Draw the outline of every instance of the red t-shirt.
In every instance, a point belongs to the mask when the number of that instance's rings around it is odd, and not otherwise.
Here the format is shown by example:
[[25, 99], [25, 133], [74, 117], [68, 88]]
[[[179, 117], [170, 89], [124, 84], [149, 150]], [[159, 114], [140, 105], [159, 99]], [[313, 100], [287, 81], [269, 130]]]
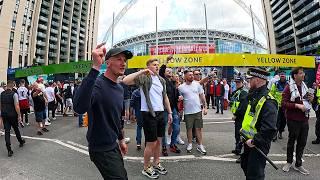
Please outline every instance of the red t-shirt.
[[208, 94], [213, 95], [214, 93], [214, 85], [212, 83], [210, 86], [210, 93]]
[[221, 85], [219, 83], [216, 87], [216, 96], [221, 96]]

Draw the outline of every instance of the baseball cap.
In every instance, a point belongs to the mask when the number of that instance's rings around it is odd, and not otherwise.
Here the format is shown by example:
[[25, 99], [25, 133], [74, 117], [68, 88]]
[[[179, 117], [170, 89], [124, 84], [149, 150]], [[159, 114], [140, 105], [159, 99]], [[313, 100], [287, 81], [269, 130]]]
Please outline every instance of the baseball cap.
[[109, 50], [106, 55], [105, 60], [107, 60], [111, 57], [122, 53], [125, 55], [126, 59], [131, 59], [133, 56], [132, 52], [123, 48], [113, 48]]

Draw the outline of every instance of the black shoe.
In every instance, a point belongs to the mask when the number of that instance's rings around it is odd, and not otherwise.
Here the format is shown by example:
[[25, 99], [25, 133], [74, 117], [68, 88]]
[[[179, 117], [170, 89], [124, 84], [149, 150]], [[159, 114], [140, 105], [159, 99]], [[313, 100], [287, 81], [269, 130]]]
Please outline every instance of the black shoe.
[[8, 150], [8, 157], [11, 157], [13, 155], [13, 151], [12, 150]]
[[275, 142], [277, 139], [277, 134], [273, 137], [272, 141]]
[[232, 150], [232, 153], [236, 155], [240, 155], [241, 154], [241, 150], [240, 150], [234, 149], [236, 150]]
[[137, 150], [140, 151], [141, 149], [141, 145], [139, 143], [137, 146]]
[[223, 114], [223, 112], [220, 113]]
[[176, 153], [181, 153], [181, 150], [175, 145], [170, 145], [170, 151]]
[[283, 134], [279, 132], [278, 137], [279, 139], [283, 139], [282, 135]]
[[19, 145], [19, 147], [23, 147], [25, 143], [25, 140], [23, 138]]
[[162, 149], [162, 155], [164, 156], [168, 156], [168, 154], [166, 146], [163, 146]]
[[241, 163], [241, 157], [239, 157], [236, 161], [236, 163]]
[[42, 131], [47, 132], [48, 132], [50, 131], [46, 128], [42, 128]]
[[219, 114], [219, 112], [216, 112], [216, 114]]
[[209, 109], [209, 106], [206, 108]]
[[215, 109], [215, 107], [212, 107], [212, 109]]
[[320, 144], [320, 139], [315, 139], [317, 140], [312, 141], [312, 144]]
[[40, 131], [38, 131], [37, 134], [38, 135], [40, 136], [44, 134]]

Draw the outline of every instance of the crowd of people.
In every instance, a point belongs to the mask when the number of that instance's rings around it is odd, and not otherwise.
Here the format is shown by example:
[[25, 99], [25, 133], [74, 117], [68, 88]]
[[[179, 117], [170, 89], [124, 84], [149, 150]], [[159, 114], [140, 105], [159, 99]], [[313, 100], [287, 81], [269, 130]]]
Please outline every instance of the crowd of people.
[[[76, 83], [66, 81], [62, 83], [60, 81], [54, 82], [48, 81], [50, 82], [44, 83], [44, 78], [40, 77], [32, 84], [27, 84], [25, 80], [21, 79], [17, 85], [15, 81], [8, 81], [8, 83], [1, 82], [0, 92], [2, 99], [6, 99], [2, 102], [1, 110], [2, 113], [0, 121], [0, 128], [3, 128], [6, 135], [6, 143], [8, 151], [8, 156], [12, 156], [13, 153], [10, 146], [10, 127], [12, 126], [16, 133], [20, 134], [18, 127], [23, 128], [30, 125], [29, 118], [30, 114], [34, 114], [36, 129], [36, 134], [40, 136], [49, 131], [47, 127], [51, 125], [52, 120], [56, 120], [56, 114], [58, 113], [64, 116], [72, 115], [73, 116], [79, 116], [79, 127], [83, 127], [82, 116], [73, 112], [73, 95], [76, 88], [81, 82], [77, 79]], [[25, 141], [20, 139], [18, 139], [22, 146]], [[11, 122], [11, 125], [6, 125], [6, 122]], [[8, 113], [9, 120], [5, 120]]]
[[[316, 83], [313, 91], [305, 85], [303, 68], [296, 68], [291, 71], [291, 79], [287, 81], [285, 72], [279, 71], [270, 82], [269, 78], [270, 74], [263, 68], [258, 67], [250, 68], [248, 74], [244, 75], [240, 74], [229, 82], [224, 78], [218, 77], [215, 71], [209, 72], [207, 76], [202, 76], [201, 70], [197, 68], [184, 68], [183, 74], [175, 72], [166, 65], [173, 57], [169, 55], [164, 64], [160, 66], [158, 59], [151, 59], [146, 62], [146, 68], [125, 76], [126, 61], [133, 56], [131, 52], [122, 48], [114, 48], [107, 51], [101, 43], [93, 52], [93, 67], [83, 81], [61, 83], [52, 81], [45, 85], [42, 78], [27, 88], [23, 79], [17, 88], [14, 82], [9, 81], [7, 86], [1, 94], [1, 115], [5, 123], [6, 144], [8, 149], [8, 156], [12, 156], [12, 150], [10, 146], [10, 130], [12, 125], [21, 147], [26, 141], [20, 137], [18, 126], [29, 125], [28, 116], [33, 108], [37, 125], [37, 136], [49, 131], [46, 127], [50, 125], [50, 121], [55, 119], [57, 109], [65, 117], [68, 111], [75, 115], [79, 115], [79, 127], [83, 126], [81, 118], [83, 114], [88, 113], [88, 127], [87, 138], [89, 145], [89, 154], [91, 159], [105, 179], [127, 179], [127, 173], [124, 166], [123, 157], [128, 151], [128, 140], [125, 135], [124, 126], [136, 120], [136, 149], [141, 150], [144, 146], [144, 162], [142, 174], [153, 179], [159, 178], [160, 174], [165, 175], [168, 171], [160, 162], [160, 155], [168, 156], [168, 150], [178, 154], [182, 151], [176, 144], [185, 144], [180, 135], [180, 122], [185, 121], [187, 139], [186, 146], [186, 152], [190, 154], [193, 150], [193, 143], [197, 145], [196, 149], [202, 156], [207, 153], [203, 140], [203, 116], [207, 115], [209, 109], [215, 109], [217, 114], [221, 114], [230, 107], [235, 123], [235, 147], [232, 153], [241, 156], [237, 161], [241, 166], [247, 179], [265, 179], [264, 171], [266, 164], [266, 160], [263, 155], [268, 155], [272, 141], [283, 138], [282, 134], [287, 123], [289, 134], [287, 149], [287, 164], [283, 167], [283, 171], [287, 172], [292, 168], [306, 175], [310, 173], [302, 165], [302, 157], [307, 139], [309, 127], [308, 121], [311, 108], [313, 107], [317, 115], [316, 133], [318, 138], [312, 144], [320, 144], [320, 107], [320, 91]], [[105, 59], [108, 68], [105, 73], [99, 76], [99, 71]], [[293, 165], [293, 154], [295, 142], [297, 142], [295, 164]], [[144, 135], [144, 145], [142, 141], [142, 131]]]

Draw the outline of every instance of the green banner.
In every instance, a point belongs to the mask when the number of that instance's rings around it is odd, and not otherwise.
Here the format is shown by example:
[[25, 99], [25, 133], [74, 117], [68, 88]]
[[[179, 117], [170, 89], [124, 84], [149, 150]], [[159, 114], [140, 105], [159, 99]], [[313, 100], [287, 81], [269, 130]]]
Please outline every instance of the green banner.
[[89, 72], [90, 69], [92, 65], [92, 62], [90, 61], [81, 61], [77, 62], [65, 63], [60, 64], [56, 64], [45, 66], [39, 66], [31, 67], [23, 69], [20, 69], [15, 72], [15, 77], [17, 78], [30, 76], [34, 75], [49, 74], [70, 73], [84, 73]]

